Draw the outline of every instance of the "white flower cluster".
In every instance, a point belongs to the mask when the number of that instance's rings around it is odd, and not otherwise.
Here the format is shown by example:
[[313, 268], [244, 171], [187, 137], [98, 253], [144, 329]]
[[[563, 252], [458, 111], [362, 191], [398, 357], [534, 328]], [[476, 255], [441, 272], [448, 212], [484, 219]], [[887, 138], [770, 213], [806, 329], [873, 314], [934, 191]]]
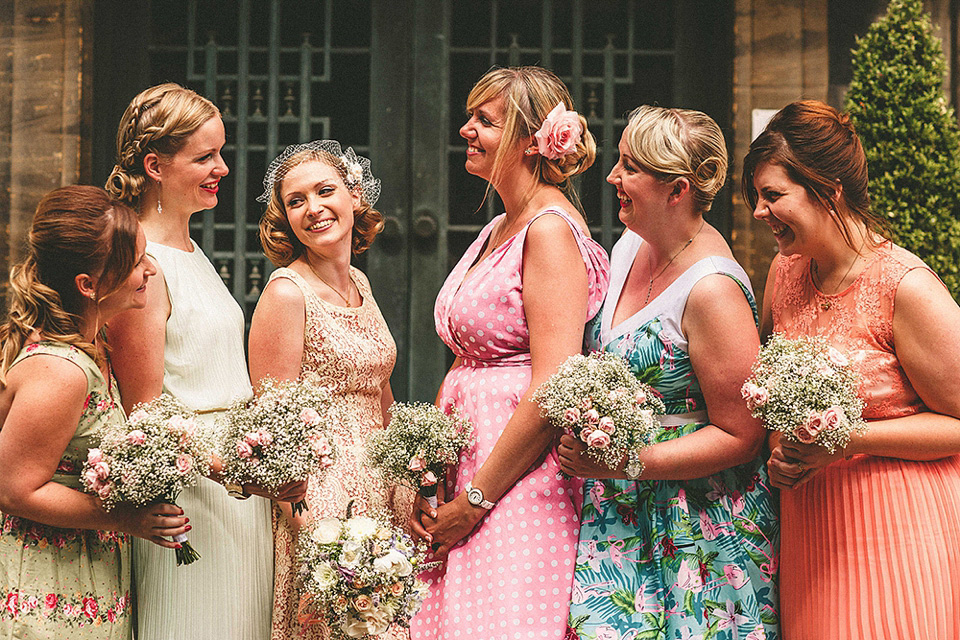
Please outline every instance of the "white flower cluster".
[[105, 425], [98, 433], [99, 446], [89, 450], [82, 474], [82, 482], [89, 491], [98, 494], [105, 510], [109, 511], [119, 503], [143, 505], [158, 501], [173, 502], [182, 489], [196, 484], [198, 477], [209, 472], [211, 456], [215, 446], [210, 434], [200, 429], [194, 413], [167, 393], [149, 403], [137, 405], [126, 423]]
[[859, 377], [850, 365], [848, 358], [820, 337], [801, 337], [797, 339], [787, 339], [781, 334], [774, 334], [761, 349], [751, 377], [742, 386], [741, 393], [754, 417], [761, 418], [768, 429], [781, 432], [789, 439], [807, 444], [815, 443], [823, 446], [831, 453], [846, 446], [854, 432], [864, 433], [867, 425], [862, 418], [863, 402], [857, 393]]
[[235, 404], [218, 419], [220, 454], [223, 466], [222, 476], [226, 482], [238, 484], [254, 484], [272, 491], [287, 483], [303, 480], [332, 465], [335, 453], [330, 434], [331, 424], [335, 418], [332, 413], [332, 397], [328, 389], [302, 381], [279, 382], [265, 377], [260, 384], [260, 393], [250, 401]]
[[587, 356], [577, 354], [568, 358], [549, 379], [538, 388], [533, 397], [540, 407], [542, 413], [554, 426], [578, 437], [586, 443], [589, 456], [611, 468], [616, 468], [626, 454], [630, 463], [639, 463], [637, 457], [641, 449], [651, 444], [660, 426], [655, 416], [665, 413], [664, 404], [653, 390], [635, 377], [626, 361], [618, 355], [607, 352], [594, 352]]
[[388, 479], [416, 490], [430, 487], [423, 495], [435, 495], [435, 486], [442, 476], [446, 466], [456, 464], [460, 451], [474, 443], [473, 426], [459, 410], [452, 406], [449, 416], [434, 405], [425, 403], [404, 403], [396, 402], [388, 409], [392, 417], [386, 430], [375, 432], [368, 441], [367, 452], [370, 464]]
[[372, 638], [384, 634], [393, 623], [408, 628], [410, 620], [418, 611], [427, 591], [427, 585], [416, 576], [434, 564], [425, 562], [426, 548], [417, 548], [409, 536], [383, 519], [364, 516], [353, 516], [346, 519], [326, 518], [317, 521], [301, 533], [298, 544], [299, 581], [310, 615], [329, 623], [333, 638]]

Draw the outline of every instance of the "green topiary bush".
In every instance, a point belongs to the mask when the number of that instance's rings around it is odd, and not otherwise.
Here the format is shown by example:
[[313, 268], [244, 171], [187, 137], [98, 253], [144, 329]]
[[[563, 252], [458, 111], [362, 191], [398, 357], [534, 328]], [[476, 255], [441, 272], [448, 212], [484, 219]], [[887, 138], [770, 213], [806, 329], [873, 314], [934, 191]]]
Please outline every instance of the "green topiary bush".
[[945, 100], [942, 84], [946, 67], [941, 41], [934, 36], [930, 18], [924, 13], [921, 0], [891, 0], [885, 15], [871, 26], [853, 51], [853, 79], [844, 104], [864, 145], [869, 167], [869, 188], [872, 210], [887, 220], [893, 233], [893, 240], [916, 254], [938, 273], [956, 299], [960, 290], [960, 131], [954, 113]]

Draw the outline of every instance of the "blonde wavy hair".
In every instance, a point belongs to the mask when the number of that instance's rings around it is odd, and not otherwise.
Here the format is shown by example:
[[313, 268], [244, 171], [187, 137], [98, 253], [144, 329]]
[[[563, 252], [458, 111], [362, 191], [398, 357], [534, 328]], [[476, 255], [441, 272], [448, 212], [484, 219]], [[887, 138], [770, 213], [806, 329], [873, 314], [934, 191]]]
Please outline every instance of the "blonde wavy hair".
[[727, 178], [728, 158], [725, 141], [721, 129], [713, 119], [700, 111], [643, 105], [631, 112], [625, 133], [630, 153], [641, 167], [666, 181], [679, 177], [686, 177], [692, 185], [694, 202], [700, 214], [709, 211], [714, 198], [723, 186]]
[[[284, 267], [289, 265], [303, 254], [304, 246], [292, 231], [281, 196], [283, 177], [274, 181], [265, 212], [261, 218], [259, 226], [259, 237], [265, 254], [274, 266]], [[354, 212], [354, 222], [352, 231], [351, 248], [354, 255], [361, 254], [369, 248], [377, 234], [381, 232], [384, 226], [382, 214], [366, 202], [359, 187], [355, 187], [355, 192], [360, 194], [360, 205]], [[311, 162], [321, 162], [335, 169], [344, 183], [344, 188], [348, 188], [344, 180], [347, 174], [347, 169], [342, 158], [320, 150], [306, 149], [292, 155], [277, 168], [276, 175], [285, 177], [296, 166]]]
[[147, 188], [149, 179], [144, 170], [143, 158], [152, 151], [162, 158], [168, 158], [176, 153], [193, 133], [209, 120], [220, 115], [219, 110], [212, 102], [191, 90], [174, 83], [165, 83], [148, 88], [134, 97], [124, 112], [118, 128], [116, 163], [105, 185], [106, 190], [114, 197], [138, 209], [141, 196]]
[[[539, 130], [550, 111], [559, 103], [563, 103], [566, 109], [573, 110], [573, 100], [566, 86], [552, 71], [536, 66], [494, 68], [482, 76], [469, 93], [466, 104], [467, 113], [471, 113], [481, 105], [500, 96], [504, 98], [505, 107], [502, 137], [494, 160], [491, 182], [495, 182], [516, 161], [514, 153], [518, 145], [526, 145], [535, 132]], [[579, 200], [570, 179], [587, 170], [596, 159], [596, 142], [589, 130], [586, 118], [578, 114], [584, 132], [574, 151], [558, 159], [549, 159], [537, 154], [535, 172], [541, 182], [559, 187], [579, 209]]]
[[87, 302], [77, 288], [75, 280], [80, 273], [98, 277], [94, 301], [99, 301], [117, 289], [130, 274], [136, 265], [136, 244], [139, 224], [137, 214], [126, 204], [110, 196], [105, 190], [91, 186], [68, 186], [56, 189], [43, 197], [37, 207], [27, 239], [28, 254], [24, 261], [12, 268], [10, 276], [10, 306], [6, 321], [0, 327], [0, 385], [5, 386], [7, 372], [33, 332], [37, 331], [42, 339], [59, 341], [76, 346], [96, 361], [100, 361], [99, 350], [81, 334], [82, 313]]

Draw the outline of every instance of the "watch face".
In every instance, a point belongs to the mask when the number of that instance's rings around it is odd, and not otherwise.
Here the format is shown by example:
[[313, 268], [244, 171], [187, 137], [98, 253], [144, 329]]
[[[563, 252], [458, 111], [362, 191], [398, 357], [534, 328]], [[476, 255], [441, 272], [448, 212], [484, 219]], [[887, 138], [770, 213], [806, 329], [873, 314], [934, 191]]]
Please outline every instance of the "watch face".
[[471, 488], [467, 493], [467, 498], [469, 503], [475, 506], [479, 506], [483, 500], [483, 493], [479, 489], [475, 488]]

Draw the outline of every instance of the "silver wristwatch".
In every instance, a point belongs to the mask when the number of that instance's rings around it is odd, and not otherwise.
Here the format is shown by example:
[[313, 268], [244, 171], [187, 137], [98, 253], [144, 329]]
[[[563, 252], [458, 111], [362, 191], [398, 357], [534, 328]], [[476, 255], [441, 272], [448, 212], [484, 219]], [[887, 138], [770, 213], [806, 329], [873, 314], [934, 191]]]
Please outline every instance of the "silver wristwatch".
[[641, 461], [632, 460], [628, 461], [624, 469], [625, 474], [629, 480], [637, 480], [644, 471], [644, 465]]
[[480, 489], [473, 487], [471, 482], [468, 481], [465, 487], [468, 502], [472, 505], [477, 507], [481, 507], [487, 510], [492, 509], [495, 505], [495, 503], [485, 499], [483, 493]]

